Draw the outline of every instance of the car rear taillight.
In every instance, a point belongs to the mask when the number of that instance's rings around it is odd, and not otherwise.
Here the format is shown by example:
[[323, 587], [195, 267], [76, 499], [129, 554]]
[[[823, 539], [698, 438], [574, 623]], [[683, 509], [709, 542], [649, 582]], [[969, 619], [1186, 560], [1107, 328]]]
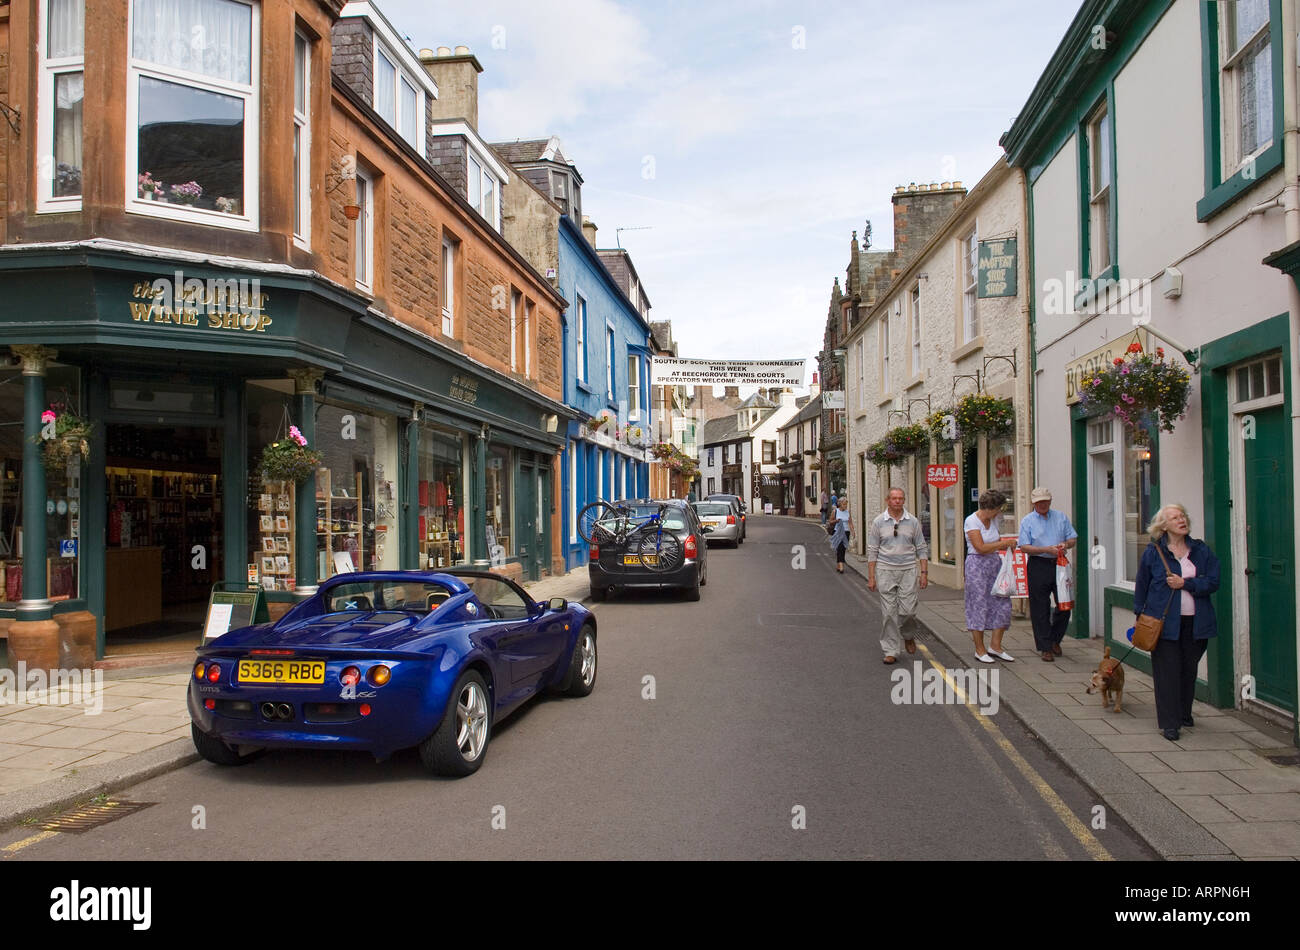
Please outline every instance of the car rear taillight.
[[359, 708], [360, 716], [369, 716], [372, 710], [370, 704], [362, 703]]
[[295, 651], [284, 649], [251, 649], [249, 655], [258, 656], [293, 656]]
[[370, 685], [381, 686], [387, 683], [391, 677], [391, 671], [389, 667], [385, 665], [376, 665], [367, 671], [366, 677]]
[[204, 700], [204, 706], [206, 710], [210, 711], [215, 710], [216, 703], [215, 699], [209, 698]]
[[733, 525], [736, 523], [736, 519], [734, 515], [727, 515], [727, 525]]
[[220, 666], [216, 663], [212, 663], [207, 670], [206, 677], [208, 681], [214, 683], [219, 680], [221, 671]]
[[685, 554], [686, 558], [695, 558], [697, 555], [697, 544], [695, 536], [692, 534], [687, 536], [684, 546]]
[[360, 676], [360, 670], [354, 666], [348, 666], [340, 673], [340, 682], [345, 686], [354, 686], [359, 682]]
[[194, 677], [199, 680], [203, 679], [205, 675], [205, 664], [201, 662], [196, 665], [194, 672]]
[[598, 561], [600, 556], [600, 549], [598, 545], [592, 544], [589, 549], [589, 559], [592, 561]]

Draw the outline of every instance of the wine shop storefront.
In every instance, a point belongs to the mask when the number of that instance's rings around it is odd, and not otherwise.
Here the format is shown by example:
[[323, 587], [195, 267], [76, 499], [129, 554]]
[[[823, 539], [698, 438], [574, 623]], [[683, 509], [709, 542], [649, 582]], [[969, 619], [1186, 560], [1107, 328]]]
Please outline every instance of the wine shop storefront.
[[[10, 664], [84, 666], [97, 657], [196, 644], [213, 584], [253, 582], [264, 588], [274, 616], [324, 579], [347, 570], [432, 568], [469, 564], [517, 565], [522, 576], [535, 578], [552, 565], [555, 457], [571, 410], [368, 306], [367, 300], [317, 275], [281, 267], [235, 273], [195, 259], [145, 257], [139, 250], [90, 243], [0, 250], [0, 357], [8, 356], [0, 373], [0, 524], [0, 621]], [[321, 457], [302, 481], [264, 476], [263, 449], [296, 436]]]

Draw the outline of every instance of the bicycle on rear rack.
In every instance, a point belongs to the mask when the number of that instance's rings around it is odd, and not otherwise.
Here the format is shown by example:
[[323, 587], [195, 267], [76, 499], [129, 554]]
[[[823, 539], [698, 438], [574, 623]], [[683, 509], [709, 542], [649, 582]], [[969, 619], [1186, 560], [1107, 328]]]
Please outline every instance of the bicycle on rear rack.
[[634, 556], [649, 571], [664, 572], [679, 566], [683, 560], [683, 549], [681, 541], [665, 527], [663, 516], [668, 506], [659, 504], [656, 511], [647, 516], [639, 516], [632, 507], [597, 501], [584, 506], [578, 517], [578, 531], [584, 542], [590, 545], [612, 545], [626, 550], [625, 558]]

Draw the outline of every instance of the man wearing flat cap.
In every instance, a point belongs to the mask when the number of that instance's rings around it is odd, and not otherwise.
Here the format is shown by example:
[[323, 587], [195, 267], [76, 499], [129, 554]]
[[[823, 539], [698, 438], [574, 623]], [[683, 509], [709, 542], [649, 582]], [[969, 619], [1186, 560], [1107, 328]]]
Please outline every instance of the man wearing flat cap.
[[1077, 545], [1077, 534], [1064, 512], [1051, 508], [1052, 495], [1048, 488], [1040, 486], [1033, 489], [1030, 498], [1034, 510], [1022, 518], [1017, 546], [1027, 555], [1029, 611], [1037, 650], [1044, 661], [1051, 662], [1062, 653], [1060, 645], [1070, 618], [1070, 610], [1061, 610], [1056, 589], [1056, 567], [1058, 556]]

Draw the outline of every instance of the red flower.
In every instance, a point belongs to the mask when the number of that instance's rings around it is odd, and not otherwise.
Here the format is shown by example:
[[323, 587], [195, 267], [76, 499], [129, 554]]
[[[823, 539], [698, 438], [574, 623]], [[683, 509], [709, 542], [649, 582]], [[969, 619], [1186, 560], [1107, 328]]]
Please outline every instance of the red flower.
[[1142, 348], [1140, 344], [1136, 341], [1132, 342], [1125, 352], [1132, 353], [1138, 353], [1142, 352]]
[[1157, 346], [1156, 351], [1156, 356], [1159, 358], [1164, 358], [1164, 353], [1163, 348]]
[[1124, 359], [1116, 357], [1113, 361], [1114, 366], [1120, 366], [1124, 363]]

